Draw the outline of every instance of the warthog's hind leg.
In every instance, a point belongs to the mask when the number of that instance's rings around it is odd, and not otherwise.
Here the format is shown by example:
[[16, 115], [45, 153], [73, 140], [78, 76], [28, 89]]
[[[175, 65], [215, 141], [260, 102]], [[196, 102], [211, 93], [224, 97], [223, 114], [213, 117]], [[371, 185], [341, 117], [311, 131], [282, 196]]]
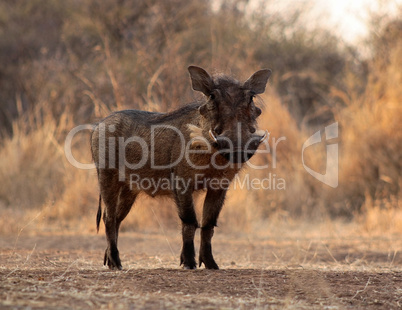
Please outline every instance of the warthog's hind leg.
[[128, 214], [135, 200], [136, 195], [130, 192], [128, 188], [122, 187], [119, 192], [117, 199], [117, 201], [113, 201], [114, 199], [105, 200], [106, 207], [104, 213], [103, 218], [105, 226], [106, 236], [108, 246], [105, 251], [104, 260], [104, 265], [107, 265], [111, 269], [117, 269], [121, 270], [122, 267], [117, 246], [118, 240], [118, 234], [120, 225], [122, 221]]

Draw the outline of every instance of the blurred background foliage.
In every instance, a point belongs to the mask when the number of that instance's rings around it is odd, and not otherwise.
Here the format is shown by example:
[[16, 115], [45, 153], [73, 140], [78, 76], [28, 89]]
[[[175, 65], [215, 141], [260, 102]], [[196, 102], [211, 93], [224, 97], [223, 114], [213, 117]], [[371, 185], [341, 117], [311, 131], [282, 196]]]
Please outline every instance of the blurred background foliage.
[[[272, 137], [287, 137], [278, 147], [276, 168], [272, 164], [272, 158], [260, 156], [254, 160], [270, 162], [270, 168], [262, 171], [246, 170], [251, 176], [261, 178], [271, 173], [286, 180], [286, 191], [249, 191], [242, 189], [231, 192], [222, 220], [224, 226], [250, 228], [278, 215], [286, 218], [335, 217], [373, 221], [373, 209], [383, 216], [385, 209], [394, 221], [401, 219], [394, 215], [400, 209], [402, 158], [402, 87], [402, 19], [384, 15], [372, 15], [371, 32], [363, 47], [370, 52], [362, 55], [357, 47], [345, 44], [338, 35], [323, 27], [308, 27], [304, 24], [306, 11], [303, 6], [294, 6], [285, 14], [270, 14], [262, 0], [260, 8], [249, 9], [248, 0], [222, 1], [218, 9], [209, 1], [183, 0], [106, 0], [102, 1], [90, 0], [2, 0], [0, 7], [0, 211], [20, 225], [20, 218], [42, 209], [46, 224], [53, 220], [67, 222], [95, 214], [98, 195], [95, 172], [78, 170], [66, 161], [63, 148], [66, 135], [76, 125], [96, 122], [112, 111], [125, 108], [168, 111], [199, 98], [191, 89], [186, 68], [193, 63], [213, 73], [224, 72], [243, 80], [260, 68], [272, 68], [273, 74], [267, 91], [261, 98], [265, 107], [260, 122], [261, 128], [268, 128]], [[303, 168], [301, 162], [301, 146], [309, 135], [335, 121], [340, 123], [340, 186], [336, 189], [328, 188], [311, 177]], [[176, 220], [174, 208], [158, 206], [169, 204], [146, 199], [125, 227], [143, 227], [154, 221], [155, 214], [169, 223]], [[73, 152], [77, 158], [90, 163], [88, 136], [83, 135], [74, 141]], [[325, 147], [306, 154], [309, 166], [325, 172]], [[1, 231], [16, 230], [12, 220]]]

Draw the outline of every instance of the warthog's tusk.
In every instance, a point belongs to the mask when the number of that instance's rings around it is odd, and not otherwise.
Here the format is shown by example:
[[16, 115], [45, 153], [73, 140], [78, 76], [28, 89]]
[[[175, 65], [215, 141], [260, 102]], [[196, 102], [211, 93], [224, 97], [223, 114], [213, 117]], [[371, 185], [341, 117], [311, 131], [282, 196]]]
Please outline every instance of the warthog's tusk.
[[210, 129], [209, 131], [209, 135], [211, 138], [212, 139], [213, 139], [215, 143], [218, 143], [217, 139], [214, 135]]
[[266, 129], [265, 131], [265, 132], [263, 136], [260, 140], [259, 143], [262, 143], [267, 137], [268, 139], [270, 134]]

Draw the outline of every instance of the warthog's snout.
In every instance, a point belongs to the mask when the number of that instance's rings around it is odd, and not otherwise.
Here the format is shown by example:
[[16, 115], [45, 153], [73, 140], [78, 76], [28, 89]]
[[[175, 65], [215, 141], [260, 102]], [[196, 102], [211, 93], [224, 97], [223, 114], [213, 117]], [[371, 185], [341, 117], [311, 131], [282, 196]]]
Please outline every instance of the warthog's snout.
[[214, 142], [214, 147], [216, 147], [221, 155], [229, 161], [233, 163], [243, 163], [247, 161], [254, 155], [257, 150], [258, 146], [269, 136], [269, 132], [260, 130], [253, 134], [249, 140], [244, 143], [240, 141], [236, 143], [244, 146], [237, 146], [235, 142], [227, 137], [222, 135], [223, 136], [215, 136], [210, 130], [209, 133]]
[[247, 151], [239, 149], [240, 150], [235, 150], [232, 152], [221, 152], [222, 155], [229, 161], [233, 163], [243, 163], [247, 161], [254, 155], [255, 151]]

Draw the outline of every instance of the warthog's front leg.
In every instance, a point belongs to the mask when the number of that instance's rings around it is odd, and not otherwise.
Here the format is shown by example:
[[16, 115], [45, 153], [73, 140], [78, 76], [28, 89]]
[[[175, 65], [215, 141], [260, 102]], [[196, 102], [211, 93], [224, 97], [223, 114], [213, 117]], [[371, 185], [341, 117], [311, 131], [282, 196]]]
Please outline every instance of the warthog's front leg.
[[194, 238], [195, 232], [198, 227], [198, 222], [197, 220], [192, 197], [192, 192], [189, 191], [185, 193], [180, 193], [176, 192], [176, 201], [178, 209], [179, 216], [182, 222], [182, 237], [183, 243], [182, 250], [180, 258], [180, 264], [186, 269], [196, 269], [195, 253], [194, 242]]
[[226, 193], [226, 190], [213, 190], [209, 189], [206, 196], [203, 209], [203, 213], [201, 229], [201, 241], [199, 259], [199, 267], [203, 262], [207, 269], [219, 269], [219, 268], [214, 259], [212, 253], [211, 239], [212, 239], [214, 232], [214, 227], [217, 226], [217, 221], [218, 217], [223, 205]]

